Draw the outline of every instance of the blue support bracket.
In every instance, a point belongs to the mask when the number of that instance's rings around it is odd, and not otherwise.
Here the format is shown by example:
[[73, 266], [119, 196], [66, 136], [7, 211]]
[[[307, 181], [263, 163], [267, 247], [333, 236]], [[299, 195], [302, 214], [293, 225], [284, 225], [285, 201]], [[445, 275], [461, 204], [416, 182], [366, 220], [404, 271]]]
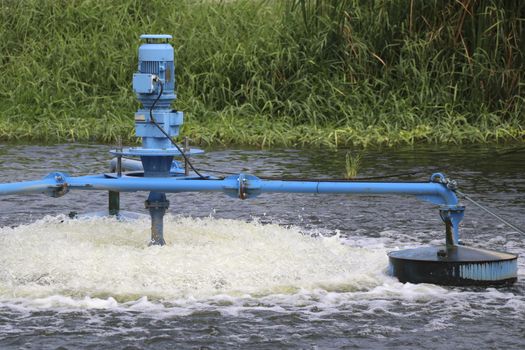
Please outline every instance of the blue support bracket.
[[462, 220], [464, 216], [465, 207], [460, 205], [455, 206], [445, 206], [440, 208], [440, 216], [445, 224], [446, 230], [446, 246], [456, 246], [461, 244], [459, 237], [459, 225]]

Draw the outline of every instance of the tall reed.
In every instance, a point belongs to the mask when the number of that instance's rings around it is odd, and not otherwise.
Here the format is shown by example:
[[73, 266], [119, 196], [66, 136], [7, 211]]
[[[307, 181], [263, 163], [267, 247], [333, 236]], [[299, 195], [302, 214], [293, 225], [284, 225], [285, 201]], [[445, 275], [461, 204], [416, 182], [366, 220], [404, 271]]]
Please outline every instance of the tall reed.
[[525, 139], [524, 83], [525, 3], [518, 0], [463, 0], [446, 2], [437, 0], [289, 0], [234, 0], [230, 1], [152, 0], [146, 2], [134, 0], [95, 1], [87, 0], [0, 0], [0, 139], [55, 141], [72, 140], [114, 142], [120, 137], [128, 142], [134, 142], [132, 114], [138, 106], [130, 87], [130, 78], [136, 67], [137, 36], [145, 32], [173, 34], [177, 60], [178, 99], [175, 107], [186, 112], [185, 133], [203, 143], [241, 143], [262, 146], [285, 145], [312, 145], [338, 147], [381, 144], [388, 145], [422, 142], [489, 142]]

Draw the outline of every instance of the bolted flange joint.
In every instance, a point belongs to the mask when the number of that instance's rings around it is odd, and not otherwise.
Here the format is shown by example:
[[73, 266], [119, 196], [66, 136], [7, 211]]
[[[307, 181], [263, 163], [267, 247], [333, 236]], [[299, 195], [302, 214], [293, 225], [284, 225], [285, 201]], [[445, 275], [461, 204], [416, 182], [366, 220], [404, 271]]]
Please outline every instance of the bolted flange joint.
[[229, 176], [225, 180], [224, 191], [228, 196], [239, 198], [243, 200], [249, 198], [258, 196], [261, 192], [261, 183], [260, 179], [255, 176], [241, 173], [242, 174]]
[[50, 186], [46, 194], [52, 197], [56, 198], [61, 197], [69, 192], [69, 186], [67, 180], [68, 175], [63, 173], [58, 172], [54, 172], [47, 175], [44, 179], [50, 179], [54, 181], [54, 185]]

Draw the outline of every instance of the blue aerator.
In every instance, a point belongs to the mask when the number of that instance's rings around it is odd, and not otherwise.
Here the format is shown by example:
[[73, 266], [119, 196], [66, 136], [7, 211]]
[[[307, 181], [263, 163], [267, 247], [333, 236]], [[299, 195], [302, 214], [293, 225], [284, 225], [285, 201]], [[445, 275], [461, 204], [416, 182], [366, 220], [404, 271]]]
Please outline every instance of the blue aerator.
[[[183, 123], [183, 113], [170, 107], [176, 96], [174, 53], [173, 47], [169, 43], [171, 35], [141, 35], [143, 42], [139, 49], [138, 71], [133, 75], [133, 89], [142, 106], [135, 114], [136, 135], [142, 139], [142, 147], [119, 148], [111, 151], [116, 157], [113, 172], [102, 174], [75, 177], [62, 173], [51, 173], [41, 180], [0, 184], [0, 195], [35, 193], [44, 193], [53, 197], [60, 197], [72, 190], [98, 190], [109, 191], [109, 215], [118, 215], [120, 211], [119, 192], [149, 191], [149, 195], [145, 203], [151, 218], [151, 245], [164, 245], [163, 228], [163, 218], [169, 206], [166, 193], [214, 191], [242, 199], [252, 198], [264, 192], [315, 193], [338, 193], [372, 195], [412, 195], [419, 199], [439, 206], [439, 214], [445, 225], [445, 242], [444, 246], [402, 250], [389, 253], [389, 272], [403, 282], [444, 284], [449, 285], [492, 285], [513, 283], [517, 278], [517, 255], [465, 247], [460, 244], [459, 227], [464, 215], [465, 207], [459, 203], [456, 193], [456, 184], [441, 173], [433, 174], [427, 182], [368, 182], [356, 180], [316, 180], [262, 179], [252, 175], [242, 174], [220, 177], [202, 174], [190, 163], [189, 157], [203, 152], [188, 145], [181, 147], [174, 141]], [[175, 157], [183, 157], [186, 167], [182, 168]], [[140, 161], [129, 160], [122, 157], [138, 157]], [[132, 171], [123, 171], [126, 167]]]

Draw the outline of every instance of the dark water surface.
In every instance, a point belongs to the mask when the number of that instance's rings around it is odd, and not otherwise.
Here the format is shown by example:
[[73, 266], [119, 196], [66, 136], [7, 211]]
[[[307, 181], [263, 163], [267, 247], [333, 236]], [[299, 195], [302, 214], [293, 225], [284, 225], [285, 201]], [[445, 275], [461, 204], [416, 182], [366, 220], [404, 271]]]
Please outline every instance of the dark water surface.
[[[171, 216], [165, 221], [168, 246], [147, 248], [149, 225], [147, 218], [126, 224], [110, 219], [71, 220], [62, 215], [71, 211], [90, 212], [106, 208], [107, 194], [78, 191], [56, 199], [41, 195], [3, 196], [0, 201], [0, 349], [91, 349], [253, 348], [258, 349], [291, 348], [324, 349], [337, 348], [525, 349], [525, 261], [525, 238], [468, 203], [461, 238], [467, 245], [520, 253], [517, 284], [503, 288], [455, 288], [401, 283], [385, 274], [387, 264], [386, 251], [443, 242], [444, 229], [435, 206], [405, 196], [380, 196], [266, 194], [242, 202], [221, 194], [199, 193], [169, 194]], [[431, 174], [440, 170], [459, 182], [460, 188], [519, 227], [525, 227], [525, 151], [501, 155], [503, 148], [471, 146], [465, 147], [418, 147], [414, 149], [365, 151], [359, 176], [372, 176], [418, 171], [419, 175], [402, 179], [425, 180]], [[321, 177], [342, 177], [346, 152], [325, 150], [222, 150], [209, 152], [193, 161], [200, 168], [268, 176]], [[56, 170], [78, 175], [108, 171], [108, 146], [91, 145], [23, 146], [0, 145], [1, 182], [36, 179]], [[122, 209], [144, 213], [145, 193], [122, 194]]]

